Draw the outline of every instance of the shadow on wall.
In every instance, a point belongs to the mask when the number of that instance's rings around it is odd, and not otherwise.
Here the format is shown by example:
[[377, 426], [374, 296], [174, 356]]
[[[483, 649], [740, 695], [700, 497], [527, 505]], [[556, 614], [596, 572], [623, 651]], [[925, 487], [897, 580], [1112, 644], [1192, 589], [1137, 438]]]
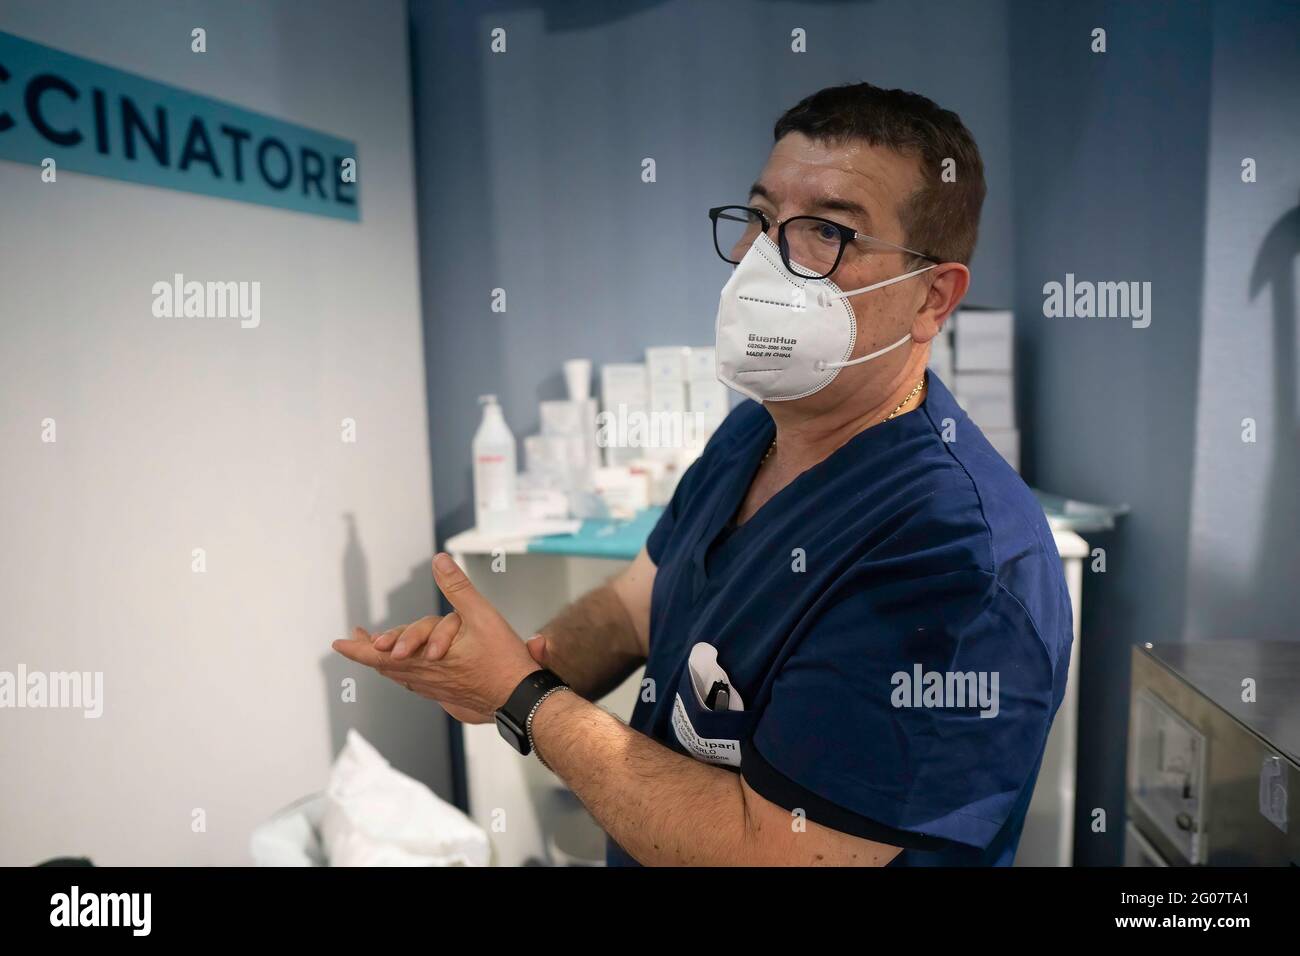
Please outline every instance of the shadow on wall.
[[[1296, 542], [1297, 497], [1300, 486], [1300, 413], [1297, 409], [1297, 304], [1295, 284], [1296, 259], [1300, 257], [1300, 204], [1283, 214], [1265, 236], [1252, 269], [1248, 290], [1250, 300], [1271, 286], [1273, 335], [1273, 432], [1271, 438], [1272, 464], [1264, 499], [1266, 520], [1253, 570], [1251, 593], [1292, 594], [1300, 577], [1300, 549]], [[1287, 612], [1260, 623], [1272, 633], [1249, 635], [1262, 639], [1292, 638], [1295, 621]], [[1251, 602], [1251, 594], [1238, 597], [1240, 601]], [[1284, 607], [1281, 602], [1272, 602], [1275, 609]]]
[[[1271, 295], [1271, 338], [1261, 329], [1261, 339], [1269, 343], [1272, 360], [1272, 391], [1259, 397], [1273, 414], [1259, 423], [1255, 449], [1269, 456], [1270, 466], [1262, 494], [1262, 529], [1255, 543], [1255, 554], [1244, 577], [1206, 574], [1198, 587], [1211, 591], [1200, 599], [1211, 619], [1200, 622], [1202, 631], [1221, 639], [1295, 640], [1295, 587], [1300, 578], [1300, 549], [1296, 542], [1297, 520], [1300, 516], [1300, 411], [1297, 407], [1297, 302], [1295, 284], [1296, 261], [1300, 256], [1300, 205], [1284, 212], [1267, 232], [1254, 259], [1244, 301], [1253, 301], [1263, 294]], [[1245, 428], [1244, 422], [1234, 421], [1231, 426]]]
[[[351, 727], [373, 744], [395, 768], [427, 785], [445, 799], [452, 799], [446, 713], [436, 704], [403, 689], [391, 681], [330, 651], [320, 659], [326, 679], [326, 703], [331, 739], [331, 753], [338, 754]], [[413, 621], [434, 611], [434, 589], [430, 563], [417, 564], [403, 583], [387, 593], [387, 614], [381, 618], [372, 614], [369, 598], [368, 564], [354, 516], [346, 513], [347, 538], [342, 561], [345, 618], [339, 636], [350, 635], [355, 626], [364, 626], [373, 633]], [[354, 699], [344, 700], [344, 679], [355, 680]]]

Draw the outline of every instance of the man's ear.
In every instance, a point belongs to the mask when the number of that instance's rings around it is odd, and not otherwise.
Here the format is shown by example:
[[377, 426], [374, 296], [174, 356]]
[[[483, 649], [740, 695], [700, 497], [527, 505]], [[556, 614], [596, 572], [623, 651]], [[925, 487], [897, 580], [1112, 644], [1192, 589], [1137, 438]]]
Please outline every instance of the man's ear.
[[969, 288], [970, 273], [967, 267], [959, 263], [946, 262], [936, 266], [929, 275], [933, 277], [928, 286], [925, 298], [916, 314], [912, 330], [912, 338], [919, 343], [929, 342], [939, 332], [947, 318], [957, 307]]

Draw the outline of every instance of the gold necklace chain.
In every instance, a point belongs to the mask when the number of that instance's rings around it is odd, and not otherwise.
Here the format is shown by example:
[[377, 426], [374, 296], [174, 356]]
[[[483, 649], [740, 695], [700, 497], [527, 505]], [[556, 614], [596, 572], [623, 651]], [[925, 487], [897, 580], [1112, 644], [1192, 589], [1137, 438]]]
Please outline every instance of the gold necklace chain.
[[[886, 418], [882, 420], [881, 424], [893, 419], [902, 409], [911, 400], [920, 392], [925, 383], [924, 375], [913, 389], [900, 401]], [[776, 439], [774, 438], [771, 444], [760, 462], [760, 466], [767, 461], [776, 448]]]

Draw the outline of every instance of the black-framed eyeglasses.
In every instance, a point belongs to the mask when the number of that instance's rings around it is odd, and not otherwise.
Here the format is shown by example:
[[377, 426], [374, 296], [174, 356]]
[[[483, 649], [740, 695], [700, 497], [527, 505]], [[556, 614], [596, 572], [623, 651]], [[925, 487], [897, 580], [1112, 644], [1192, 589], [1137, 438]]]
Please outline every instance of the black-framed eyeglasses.
[[[826, 278], [835, 271], [851, 243], [858, 243], [863, 247], [903, 253], [929, 262], [940, 263], [941, 259], [864, 234], [850, 227], [817, 216], [795, 216], [777, 223], [777, 244], [785, 267], [793, 274], [812, 279]], [[738, 264], [760, 234], [769, 234], [773, 224], [766, 214], [756, 208], [740, 205], [713, 207], [708, 212], [712, 222], [715, 251], [727, 263]]]

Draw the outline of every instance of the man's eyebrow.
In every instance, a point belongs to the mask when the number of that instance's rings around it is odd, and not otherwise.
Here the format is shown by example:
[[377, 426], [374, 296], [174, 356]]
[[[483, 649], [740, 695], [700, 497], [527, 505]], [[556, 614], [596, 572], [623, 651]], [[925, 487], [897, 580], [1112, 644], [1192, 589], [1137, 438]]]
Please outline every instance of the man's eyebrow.
[[871, 221], [871, 217], [869, 213], [862, 205], [851, 200], [835, 198], [830, 198], [814, 204], [813, 208], [824, 211], [835, 211], [846, 212], [859, 217], [868, 225]]
[[[860, 218], [862, 224], [869, 227], [872, 221], [870, 213], [860, 204], [851, 200], [840, 198], [827, 198], [812, 204], [809, 210], [819, 212], [843, 212]], [[758, 181], [751, 185], [749, 193], [750, 198], [763, 198], [774, 205], [776, 204], [769, 190]]]

